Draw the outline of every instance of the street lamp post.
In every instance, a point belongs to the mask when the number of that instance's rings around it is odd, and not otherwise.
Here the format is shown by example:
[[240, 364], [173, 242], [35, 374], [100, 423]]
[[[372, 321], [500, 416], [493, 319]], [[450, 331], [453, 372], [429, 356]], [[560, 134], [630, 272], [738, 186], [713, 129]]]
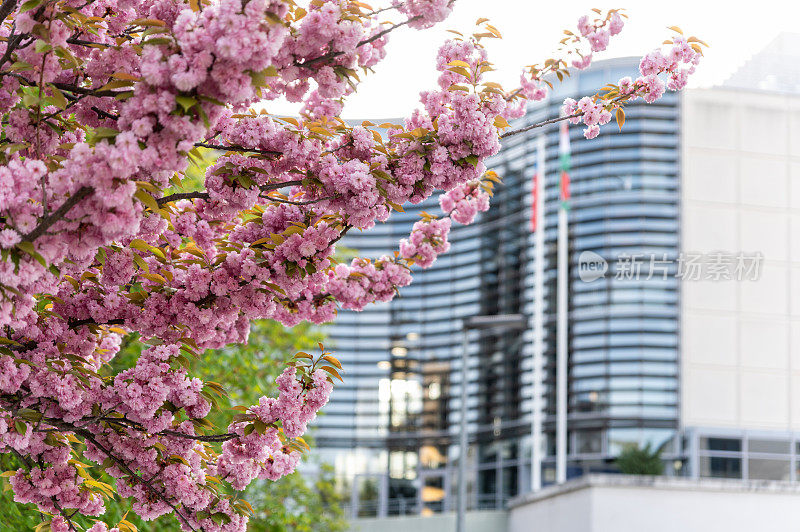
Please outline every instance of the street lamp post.
[[456, 532], [465, 532], [466, 496], [467, 496], [466, 483], [467, 428], [466, 416], [468, 359], [468, 348], [469, 344], [468, 335], [469, 330], [482, 329], [496, 329], [505, 330], [524, 329], [528, 322], [522, 314], [505, 314], [499, 315], [471, 316], [463, 320], [462, 325], [461, 388], [459, 460], [458, 483], [458, 500], [456, 520]]

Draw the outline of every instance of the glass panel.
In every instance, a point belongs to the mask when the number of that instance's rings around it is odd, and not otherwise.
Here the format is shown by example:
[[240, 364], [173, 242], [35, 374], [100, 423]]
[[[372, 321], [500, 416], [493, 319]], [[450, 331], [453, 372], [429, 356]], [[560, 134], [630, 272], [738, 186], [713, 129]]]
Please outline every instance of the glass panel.
[[494, 468], [478, 471], [478, 482], [479, 486], [478, 503], [478, 509], [494, 509], [496, 506], [496, 493], [498, 489], [497, 478], [498, 469]]
[[444, 488], [444, 476], [431, 476], [424, 478], [422, 489], [420, 496], [422, 503], [422, 509], [421, 514], [424, 516], [442, 512], [444, 508], [445, 491]]
[[739, 452], [742, 448], [742, 443], [740, 439], [708, 437], [708, 438], [700, 438], [700, 449], [704, 450], [721, 451], [728, 451]]
[[503, 490], [502, 496], [504, 502], [513, 497], [519, 494], [519, 489], [518, 485], [519, 475], [518, 469], [515, 465], [511, 467], [505, 467], [502, 472], [503, 478], [502, 486]]
[[417, 496], [418, 498], [417, 488], [413, 482], [405, 479], [389, 479], [389, 498], [387, 502], [387, 511], [389, 515], [399, 515], [416, 514], [418, 510], [417, 507]]
[[777, 480], [783, 480], [788, 481], [790, 478], [790, 462], [787, 460], [763, 459], [757, 458], [750, 458], [748, 461], [748, 475], [750, 479]]
[[740, 458], [716, 457], [700, 457], [700, 476], [705, 477], [728, 478], [742, 478], [742, 462]]
[[603, 436], [601, 431], [587, 431], [585, 432], [581, 431], [576, 433], [577, 443], [577, 452], [580, 454], [596, 454], [602, 452], [602, 438]]
[[612, 455], [617, 455], [628, 445], [635, 445], [641, 448], [649, 445], [652, 452], [660, 448], [665, 452], [671, 452], [671, 445], [674, 435], [674, 431], [670, 429], [645, 429], [616, 428], [608, 430], [608, 453]]
[[750, 452], [784, 454], [790, 453], [790, 441], [757, 439], [748, 439], [748, 452]]
[[380, 479], [377, 477], [361, 477], [356, 479], [358, 492], [358, 517], [377, 517], [378, 512], [379, 492], [379, 485]]

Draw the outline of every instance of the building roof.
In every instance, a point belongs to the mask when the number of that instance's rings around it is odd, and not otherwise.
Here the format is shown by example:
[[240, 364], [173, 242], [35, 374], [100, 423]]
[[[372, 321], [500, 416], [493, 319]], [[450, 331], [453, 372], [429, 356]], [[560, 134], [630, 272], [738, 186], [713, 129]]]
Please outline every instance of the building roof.
[[755, 54], [721, 85], [722, 87], [752, 89], [774, 92], [789, 93], [800, 93], [800, 33], [781, 33], [769, 44], [762, 50]]

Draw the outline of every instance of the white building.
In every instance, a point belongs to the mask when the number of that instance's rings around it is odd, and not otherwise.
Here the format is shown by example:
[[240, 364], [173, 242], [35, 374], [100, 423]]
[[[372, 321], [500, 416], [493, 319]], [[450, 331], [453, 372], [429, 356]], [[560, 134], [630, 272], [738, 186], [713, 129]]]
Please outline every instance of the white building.
[[[800, 436], [800, 94], [796, 81], [783, 92], [772, 86], [770, 91], [725, 86], [711, 89], [687, 91], [683, 98], [681, 232], [683, 253], [759, 253], [763, 256], [757, 280], [683, 280], [681, 287], [681, 424], [688, 437], [687, 450], [692, 476], [726, 476], [759, 479], [798, 480], [796, 458]], [[778, 45], [774, 44], [746, 64], [743, 70], [770, 63], [770, 51]], [[740, 71], [732, 80], [749, 79], [747, 71]], [[784, 35], [776, 43], [788, 41]]]

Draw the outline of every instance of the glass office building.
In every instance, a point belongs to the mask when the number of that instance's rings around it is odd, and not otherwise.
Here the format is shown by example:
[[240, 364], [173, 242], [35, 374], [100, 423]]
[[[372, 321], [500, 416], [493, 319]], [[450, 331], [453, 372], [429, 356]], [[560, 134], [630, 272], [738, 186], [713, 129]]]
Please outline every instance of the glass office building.
[[[427, 270], [416, 272], [415, 281], [390, 303], [370, 307], [361, 313], [341, 311], [328, 340], [345, 367], [345, 383], [339, 386], [316, 424], [316, 442], [322, 458], [334, 463], [352, 490], [354, 516], [439, 512], [454, 509], [460, 399], [461, 319], [473, 315], [520, 313], [530, 318], [534, 310], [534, 235], [530, 230], [532, 177], [536, 174], [537, 139], [544, 134], [546, 148], [545, 185], [545, 310], [544, 427], [546, 450], [542, 474], [545, 483], [554, 481], [556, 219], [559, 206], [558, 124], [509, 138], [488, 165], [504, 178], [488, 211], [471, 226], [453, 225], [451, 250]], [[569, 223], [569, 323], [568, 476], [613, 469], [612, 460], [627, 443], [662, 447], [667, 457], [680, 458], [678, 333], [680, 285], [673, 272], [665, 276], [655, 265], [676, 261], [679, 249], [680, 175], [680, 99], [671, 92], [656, 104], [632, 103], [622, 132], [610, 123], [594, 141], [584, 140], [580, 126], [570, 126], [572, 160]], [[494, 508], [531, 487], [532, 330], [501, 333], [473, 331], [469, 335], [468, 426], [470, 450], [467, 456], [469, 507]], [[562, 99], [592, 94], [609, 81], [637, 73], [637, 60], [624, 59], [602, 62], [562, 83], [548, 102], [531, 107], [528, 115], [514, 127], [557, 117]], [[435, 201], [428, 201], [363, 234], [349, 234], [342, 243], [368, 257], [391, 252], [423, 211], [440, 212]], [[578, 275], [579, 258], [587, 250], [605, 258], [610, 267], [606, 277], [585, 283]], [[617, 278], [623, 257], [637, 257], [645, 264], [637, 278]]]

